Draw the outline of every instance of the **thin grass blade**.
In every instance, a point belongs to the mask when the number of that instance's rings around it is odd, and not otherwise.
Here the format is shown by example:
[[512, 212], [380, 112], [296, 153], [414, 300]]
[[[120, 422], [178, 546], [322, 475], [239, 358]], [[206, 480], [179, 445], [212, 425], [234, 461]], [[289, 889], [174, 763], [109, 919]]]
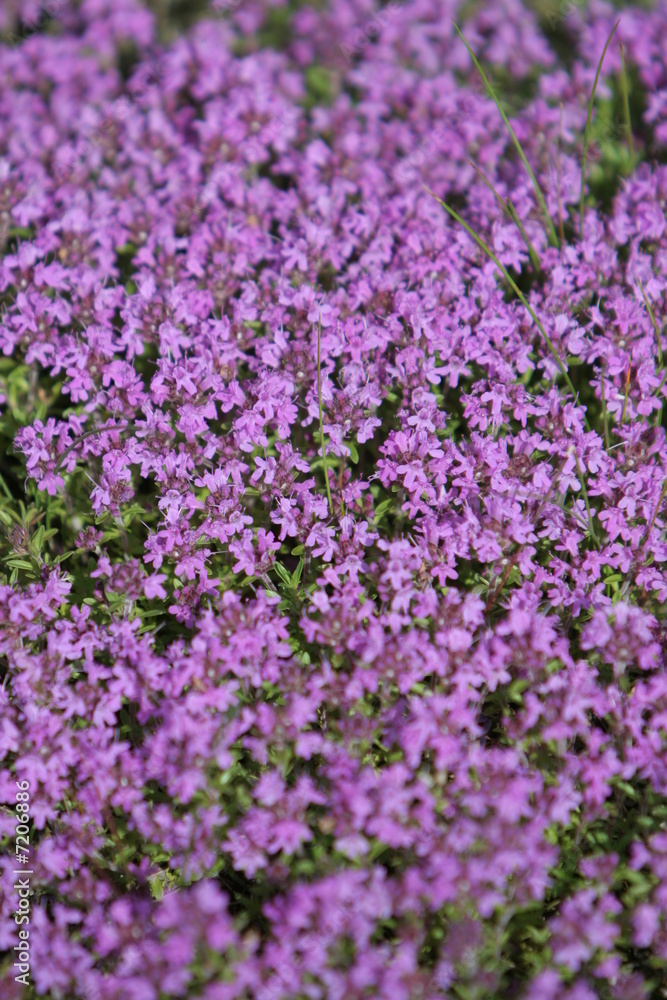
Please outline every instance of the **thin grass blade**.
[[614, 35], [621, 21], [617, 21], [612, 30], [607, 40], [598, 64], [588, 107], [587, 119], [584, 134], [581, 180], [580, 201], [580, 233], [582, 240], [584, 233], [584, 208], [586, 171], [589, 141], [592, 114], [599, 77], [606, 53]]
[[522, 147], [493, 88], [475, 54], [457, 24], [453, 22], [457, 32], [467, 49], [476, 68], [480, 74], [490, 96], [496, 105], [509, 132], [515, 147], [529, 175], [546, 222], [549, 241], [555, 247], [559, 246], [558, 237], [552, 220], [549, 214], [546, 202], [534, 173], [526, 157]]
[[536, 273], [540, 273], [541, 269], [541, 265], [539, 257], [529, 238], [512, 202], [509, 198], [506, 199], [501, 196], [492, 183], [484, 174], [470, 159], [469, 163], [484, 183], [489, 189], [502, 207], [516, 225], [526, 245], [532, 265]]
[[330, 488], [325, 444], [324, 442], [323, 413], [321, 383], [321, 315], [318, 315], [317, 365], [318, 402], [319, 414], [320, 439], [327, 496], [330, 515], [333, 517], [333, 506]]
[[[568, 369], [562, 360], [546, 330], [522, 292], [505, 267], [489, 247], [474, 231], [457, 212], [441, 199], [432, 191], [424, 185], [429, 194], [445, 209], [452, 218], [459, 223], [501, 272], [534, 321], [548, 348], [555, 360], [575, 400], [577, 399], [578, 395], [569, 375]], [[586, 426], [590, 429], [587, 419]]]

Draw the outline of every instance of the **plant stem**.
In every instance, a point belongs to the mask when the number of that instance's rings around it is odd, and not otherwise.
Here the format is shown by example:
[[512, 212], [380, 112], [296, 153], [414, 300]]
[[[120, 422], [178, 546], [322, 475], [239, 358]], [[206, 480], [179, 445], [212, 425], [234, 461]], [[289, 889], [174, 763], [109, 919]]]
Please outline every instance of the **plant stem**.
[[541, 266], [538, 254], [530, 241], [523, 225], [514, 206], [509, 197], [506, 199], [501, 196], [492, 183], [484, 174], [470, 159], [469, 163], [481, 179], [489, 189], [517, 227], [526, 245], [533, 268], [538, 275], [541, 271]]
[[130, 429], [134, 429], [134, 424], [130, 422], [126, 422], [121, 428], [118, 424], [111, 424], [100, 427], [91, 428], [81, 433], [73, 444], [67, 448], [65, 452], [60, 457], [54, 469], [55, 474], [59, 471], [66, 459], [77, 446], [82, 441], [96, 434], [100, 434], [109, 431], [121, 431]]
[[525, 155], [522, 147], [492, 86], [474, 53], [457, 24], [453, 22], [455, 29], [469, 52], [475, 66], [480, 74], [490, 96], [496, 105], [509, 132], [515, 147], [530, 177], [539, 203], [547, 224], [548, 238], [551, 245], [559, 247], [558, 238], [543, 195], [533, 171]]
[[630, 360], [628, 367], [628, 372], [626, 378], [625, 392], [623, 408], [621, 418], [621, 427], [625, 420], [626, 413], [629, 393], [632, 365]]
[[[652, 308], [644, 289], [642, 282], [638, 278], [638, 283], [654, 330], [656, 345], [659, 369], [663, 371], [663, 360], [660, 331]], [[656, 426], [660, 426], [662, 419], [663, 404], [661, 399], [659, 411], [657, 411]], [[665, 373], [663, 377], [659, 390], [660, 391], [665, 380]]]
[[318, 317], [317, 365], [318, 391], [319, 421], [321, 446], [326, 489], [330, 516], [333, 516], [333, 506], [330, 488], [326, 452], [324, 441], [322, 396], [321, 387], [321, 313]]
[[[462, 218], [457, 212], [434, 194], [429, 188], [424, 185], [426, 189], [458, 223], [462, 226], [499, 269], [527, 310], [541, 333], [547, 346], [554, 358], [575, 400], [577, 399], [577, 393], [569, 375], [567, 368], [561, 359], [552, 341], [541, 322], [523, 294], [505, 267], [487, 245]], [[590, 430], [590, 426], [585, 416], [586, 427]]]
[[661, 370], [663, 367], [663, 361], [660, 332], [657, 323], [653, 310], [645, 292], [641, 279], [638, 279], [638, 283], [654, 330], [658, 357], [658, 362]]
[[582, 242], [584, 237], [584, 210], [585, 188], [586, 170], [589, 140], [589, 134], [594, 103], [598, 82], [603, 62], [608, 48], [620, 22], [621, 21], [617, 21], [612, 30], [607, 40], [597, 67], [596, 73], [588, 107], [587, 121], [585, 126], [581, 177], [580, 204], [580, 235]]
[[609, 418], [606, 404], [604, 374], [601, 374], [600, 380], [601, 392], [601, 398], [603, 410], [604, 437], [605, 443], [605, 450], [609, 450], [610, 443], [609, 432]]
[[582, 490], [589, 521], [591, 536], [597, 548], [599, 548], [599, 545], [593, 521], [593, 515], [591, 509], [584, 475], [577, 455], [573, 448], [573, 451], [577, 468], [577, 469], [582, 486]]
[[641, 553], [649, 540], [650, 534], [656, 522], [663, 499], [667, 493], [667, 482], [663, 484], [663, 485], [657, 502], [650, 521], [648, 525], [647, 530], [641, 545], [638, 551]]

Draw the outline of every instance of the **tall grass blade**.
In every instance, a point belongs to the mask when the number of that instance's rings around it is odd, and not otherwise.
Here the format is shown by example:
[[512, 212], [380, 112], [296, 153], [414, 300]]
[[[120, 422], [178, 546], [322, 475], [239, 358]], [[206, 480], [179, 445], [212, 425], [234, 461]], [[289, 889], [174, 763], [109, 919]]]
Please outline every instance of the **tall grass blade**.
[[572, 449], [574, 456], [579, 477], [582, 487], [583, 496], [588, 517], [590, 533], [596, 548], [600, 548], [596, 532], [591, 508], [584, 475], [576, 452]]
[[580, 201], [580, 234], [582, 241], [584, 234], [584, 208], [586, 171], [588, 151], [592, 114], [598, 82], [605, 56], [612, 39], [621, 21], [617, 21], [612, 30], [607, 40], [598, 64], [588, 107], [587, 119], [584, 134], [581, 180]]
[[320, 438], [324, 472], [330, 516], [333, 516], [333, 506], [329, 482], [328, 465], [324, 440], [323, 417], [322, 395], [321, 388], [321, 315], [318, 315], [317, 365], [318, 395]]
[[652, 307], [645, 292], [641, 279], [637, 279], [643, 299], [652, 324], [655, 336], [658, 359], [659, 367], [662, 371], [663, 365], [663, 360], [660, 331]]
[[469, 163], [494, 196], [505, 211], [516, 225], [526, 245], [533, 268], [538, 275], [541, 271], [541, 265], [538, 254], [533, 246], [517, 213], [514, 205], [509, 197], [506, 199], [501, 196], [492, 183], [484, 174], [470, 159]]
[[[654, 330], [656, 345], [659, 370], [663, 370], [663, 360], [660, 330], [657, 323], [654, 312], [646, 294], [642, 282], [638, 279], [639, 287]], [[659, 409], [656, 418], [656, 426], [660, 426], [662, 422], [663, 403], [661, 398]], [[667, 373], [663, 373], [663, 377], [659, 389], [660, 392], [665, 381]]]
[[629, 395], [630, 384], [632, 368], [631, 360], [628, 365], [628, 369], [625, 386], [624, 400], [620, 424], [623, 426], [625, 420]]
[[[452, 218], [460, 224], [501, 272], [534, 321], [557, 364], [575, 400], [578, 395], [572, 382], [567, 367], [563, 362], [546, 330], [522, 292], [505, 267], [489, 247], [474, 231], [457, 212], [441, 199], [432, 191], [424, 185], [429, 194], [445, 209]], [[587, 419], [586, 426], [590, 429]]]
[[549, 241], [553, 246], [558, 247], [559, 243], [555, 228], [549, 214], [545, 200], [533, 171], [524, 153], [521, 145], [493, 88], [475, 54], [457, 24], [453, 22], [457, 32], [467, 49], [476, 68], [480, 74], [490, 96], [496, 105], [509, 132], [515, 147], [529, 175], [546, 222]]
[[604, 374], [601, 373], [600, 381], [601, 391], [601, 396], [603, 419], [604, 438], [605, 444], [605, 450], [609, 451], [610, 444], [609, 425], [609, 416], [606, 403], [605, 384]]

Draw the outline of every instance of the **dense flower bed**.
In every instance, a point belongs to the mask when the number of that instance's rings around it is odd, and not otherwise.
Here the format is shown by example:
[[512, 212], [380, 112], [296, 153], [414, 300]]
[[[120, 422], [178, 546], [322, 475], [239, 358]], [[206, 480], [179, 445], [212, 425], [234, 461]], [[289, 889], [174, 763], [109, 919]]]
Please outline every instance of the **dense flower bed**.
[[[349, 1000], [636, 999], [660, 995], [667, 973], [667, 587], [664, 321], [667, 297], [667, 5], [624, 10], [602, 65], [584, 157], [586, 118], [597, 66], [619, 12], [606, 3], [540, 8], [513, 0], [486, 5], [426, 0], [374, 9], [368, 0], [338, 0], [316, 7], [229, 0], [180, 33], [134, 0], [6, 1], [0, 13], [0, 348], [2, 476], [0, 480], [0, 752], [2, 756], [2, 996], [86, 1000]], [[15, 982], [14, 802], [16, 781], [30, 783], [30, 987]], [[506, 126], [451, 21], [455, 17], [489, 76], [546, 201], [547, 218]], [[495, 255], [504, 272], [438, 200], [444, 200]], [[584, 158], [586, 197], [582, 232], [579, 195]]]

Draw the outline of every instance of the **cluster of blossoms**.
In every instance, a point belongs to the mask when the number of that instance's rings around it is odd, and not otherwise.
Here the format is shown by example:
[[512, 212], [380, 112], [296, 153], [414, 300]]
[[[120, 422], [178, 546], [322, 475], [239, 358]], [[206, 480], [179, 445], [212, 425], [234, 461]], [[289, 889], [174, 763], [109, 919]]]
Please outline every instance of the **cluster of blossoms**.
[[[625, 9], [602, 66], [586, 156], [581, 147], [597, 65], [619, 11], [599, 0], [539, 16], [522, 0], [473, 5], [454, 0], [413, 0], [384, 14], [368, 0], [284, 6], [271, 0], [217, 3], [180, 33], [135, 0], [71, 0], [41, 8], [35, 0], [8, 0], [0, 9], [0, 443], [8, 456], [0, 477], [0, 835], [11, 844], [15, 782], [29, 781], [31, 824], [30, 994], [60, 1000], [184, 1000], [638, 1000], [658, 995], [667, 973], [667, 443], [663, 415], [667, 386], [667, 6]], [[0, 858], [0, 984], [6, 1000], [26, 995], [15, 979], [14, 860]], [[543, 194], [549, 223], [500, 114], [450, 20], [455, 17], [485, 67]], [[503, 271], [436, 199], [448, 202], [494, 254]]]

